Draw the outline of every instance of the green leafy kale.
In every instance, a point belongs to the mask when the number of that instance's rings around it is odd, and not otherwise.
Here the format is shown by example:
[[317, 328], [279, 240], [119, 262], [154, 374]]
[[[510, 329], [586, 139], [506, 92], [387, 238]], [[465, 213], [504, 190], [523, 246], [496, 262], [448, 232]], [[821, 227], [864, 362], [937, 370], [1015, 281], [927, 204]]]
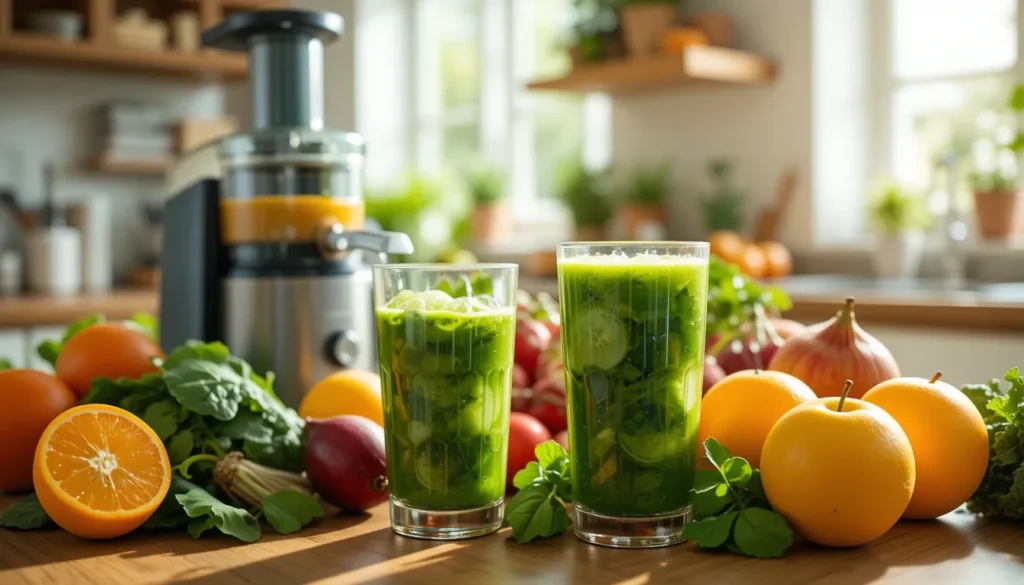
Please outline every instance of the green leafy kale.
[[714, 439], [709, 437], [704, 444], [707, 457], [715, 469], [698, 471], [693, 494], [694, 520], [685, 527], [684, 536], [698, 544], [701, 548], [716, 549], [724, 547], [735, 553], [758, 558], [777, 558], [783, 556], [793, 542], [793, 531], [784, 518], [773, 510], [764, 493], [759, 470], [753, 470], [745, 459], [731, 456], [727, 449]]
[[713, 255], [709, 265], [709, 282], [707, 300], [707, 319], [706, 332], [708, 337], [717, 334], [737, 331], [745, 324], [754, 322], [757, 315], [758, 307], [770, 314], [779, 314], [790, 309], [793, 303], [781, 288], [761, 286], [758, 282], [742, 273], [738, 266], [724, 261]]
[[988, 427], [990, 442], [990, 454], [989, 465], [981, 484], [967, 503], [968, 510], [978, 514], [1024, 520], [1024, 379], [1016, 367], [1006, 373], [1004, 378], [1010, 385], [1006, 392], [1002, 391], [999, 381], [995, 380], [986, 385], [966, 385], [961, 389], [972, 401], [982, 414]]
[[571, 500], [571, 480], [568, 454], [556, 441], [549, 441], [537, 446], [535, 450], [536, 461], [531, 462], [514, 476], [513, 483], [519, 491], [506, 505], [505, 523], [512, 528], [513, 538], [520, 543], [527, 543], [535, 539], [549, 537], [564, 532], [571, 522], [565, 507]]

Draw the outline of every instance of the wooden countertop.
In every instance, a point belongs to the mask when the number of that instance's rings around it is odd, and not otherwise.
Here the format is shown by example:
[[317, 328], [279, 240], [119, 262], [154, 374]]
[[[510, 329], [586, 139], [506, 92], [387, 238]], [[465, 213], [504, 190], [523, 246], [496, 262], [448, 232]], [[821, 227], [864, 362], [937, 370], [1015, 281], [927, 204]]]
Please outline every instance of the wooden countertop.
[[10, 328], [65, 324], [93, 313], [103, 313], [108, 319], [115, 320], [128, 319], [135, 313], [144, 312], [156, 315], [158, 311], [158, 294], [152, 290], [116, 290], [108, 293], [68, 297], [30, 296], [0, 298], [0, 328]]
[[[584, 544], [570, 534], [527, 545], [514, 544], [507, 529], [495, 535], [462, 542], [436, 543], [399, 537], [390, 530], [385, 505], [364, 516], [335, 516], [310, 529], [291, 536], [268, 536], [249, 546], [216, 534], [194, 541], [183, 532], [136, 534], [112, 541], [84, 541], [60, 531], [18, 532], [0, 529], [0, 582], [9, 585], [47, 584], [102, 585], [169, 583], [200, 585], [329, 583], [334, 584], [400, 583], [425, 585], [546, 583], [584, 583], [588, 585], [660, 583], [734, 583], [911, 584], [1020, 583], [1024, 572], [1024, 524], [981, 520], [965, 514], [951, 514], [935, 522], [903, 522], [873, 544], [850, 550], [826, 549], [799, 543], [784, 559], [767, 561], [700, 552], [691, 544], [640, 551], [615, 550]], [[0, 498], [0, 509], [11, 498]]]
[[[922, 290], [865, 291], [859, 290], [852, 293], [856, 301], [856, 316], [859, 322], [887, 326], [906, 326], [1024, 333], [1024, 302], [988, 301], [981, 295], [968, 291], [931, 292]], [[793, 308], [785, 314], [786, 318], [807, 323], [819, 322], [832, 317], [841, 309], [846, 295], [835, 292], [815, 292], [804, 286], [793, 290], [781, 283], [793, 302]], [[557, 296], [557, 281], [550, 277], [534, 277], [525, 275], [520, 277], [520, 287], [532, 293], [544, 292]]]

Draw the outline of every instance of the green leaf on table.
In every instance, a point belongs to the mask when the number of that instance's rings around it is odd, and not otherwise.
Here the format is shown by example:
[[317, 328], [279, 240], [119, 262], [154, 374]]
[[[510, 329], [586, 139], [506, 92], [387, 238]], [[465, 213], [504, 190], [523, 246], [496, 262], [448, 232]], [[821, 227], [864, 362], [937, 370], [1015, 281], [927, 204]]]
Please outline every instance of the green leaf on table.
[[166, 399], [148, 405], [144, 412], [142, 419], [159, 437], [161, 441], [165, 441], [173, 436], [178, 431], [178, 421], [182, 408], [175, 400], [170, 399]]
[[549, 537], [562, 532], [568, 527], [570, 520], [563, 503], [557, 496], [555, 487], [542, 484], [533, 484], [518, 492], [506, 505], [505, 519], [512, 529], [513, 538], [520, 543], [526, 543], [539, 538]]
[[725, 461], [721, 468], [721, 474], [731, 486], [739, 488], [745, 487], [751, 478], [752, 472], [751, 466], [746, 459], [739, 457], [731, 457]]
[[525, 488], [543, 477], [540, 465], [537, 461], [531, 461], [521, 470], [516, 473], [513, 479], [513, 483], [516, 488], [520, 490]]
[[218, 434], [233, 439], [250, 441], [255, 443], [266, 444], [270, 443], [275, 431], [259, 413], [242, 411], [232, 419], [214, 426], [214, 431]]
[[783, 556], [786, 551], [793, 543], [793, 531], [783, 517], [776, 512], [760, 508], [747, 508], [738, 513], [733, 530], [733, 537], [737, 546], [744, 554], [757, 558], [775, 558]]
[[167, 448], [168, 456], [172, 465], [178, 465], [190, 456], [195, 446], [195, 437], [191, 429], [185, 429], [175, 434], [167, 444]]
[[703, 518], [716, 515], [731, 504], [731, 500], [728, 496], [728, 485], [721, 483], [710, 487], [704, 491], [695, 491], [693, 496], [692, 503], [695, 516], [699, 518]]
[[260, 538], [261, 532], [258, 520], [244, 509], [225, 504], [206, 491], [201, 488], [195, 487], [186, 493], [175, 496], [187, 515], [193, 519], [188, 525], [188, 532], [193, 538], [197, 538], [207, 530], [215, 527], [225, 534], [246, 542], [254, 542]]
[[33, 493], [13, 502], [0, 516], [0, 527], [11, 529], [26, 530], [31, 530], [47, 528], [55, 528], [56, 524], [52, 521], [42, 507], [36, 495]]
[[185, 494], [194, 489], [201, 489], [196, 485], [186, 480], [176, 473], [173, 473], [170, 488], [167, 495], [153, 514], [142, 526], [143, 529], [154, 530], [177, 528], [183, 526], [187, 526], [190, 522], [190, 518], [186, 513], [181, 503], [177, 500], [176, 496]]
[[720, 470], [724, 464], [731, 456], [727, 448], [713, 438], [707, 438], [704, 443], [705, 452], [710, 462], [715, 468]]
[[219, 342], [204, 343], [199, 341], [191, 340], [171, 351], [164, 361], [163, 365], [164, 369], [173, 369], [188, 361], [198, 360], [219, 363], [224, 363], [231, 357], [230, 352], [226, 346]]
[[243, 379], [227, 364], [220, 364], [194, 360], [184, 362], [175, 367], [165, 370], [164, 377], [169, 392], [181, 405], [201, 415], [210, 416], [223, 421], [229, 421], [237, 415], [242, 396]]
[[159, 322], [156, 316], [146, 313], [135, 313], [126, 324], [146, 334], [152, 341], [159, 342]]
[[319, 502], [312, 495], [292, 490], [283, 490], [270, 494], [264, 498], [261, 506], [265, 519], [281, 534], [288, 534], [296, 532], [306, 526], [316, 518], [323, 517], [324, 511]]
[[0, 371], [14, 369], [14, 366], [10, 360], [5, 358], [0, 358]]
[[693, 521], [687, 524], [683, 533], [684, 537], [695, 542], [702, 548], [716, 548], [722, 546], [728, 540], [739, 512], [733, 510], [717, 516]]
[[38, 345], [36, 350], [39, 357], [55, 368], [62, 348], [62, 346], [59, 342], [52, 340], [45, 340]]

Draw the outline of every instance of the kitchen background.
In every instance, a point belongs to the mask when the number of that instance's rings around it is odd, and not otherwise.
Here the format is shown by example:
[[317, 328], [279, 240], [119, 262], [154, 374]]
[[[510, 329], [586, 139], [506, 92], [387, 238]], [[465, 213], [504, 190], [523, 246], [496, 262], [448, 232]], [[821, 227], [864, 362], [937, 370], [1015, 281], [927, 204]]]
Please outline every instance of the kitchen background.
[[41, 367], [32, 348], [75, 318], [98, 310], [112, 316], [156, 310], [161, 201], [198, 177], [217, 170], [212, 140], [239, 129], [249, 119], [245, 58], [198, 48], [199, 32], [233, 12], [286, 5], [341, 13], [347, 34], [326, 48], [326, 124], [362, 133], [368, 144], [365, 179], [368, 214], [387, 228], [411, 233], [420, 260], [513, 259], [523, 265], [522, 288], [554, 293], [552, 245], [570, 238], [709, 239], [717, 252], [756, 277], [775, 278], [794, 300], [791, 318], [811, 324], [835, 313], [845, 296], [857, 297], [861, 323], [888, 345], [908, 375], [926, 375], [941, 367], [951, 383], [982, 381], [1018, 363], [1024, 351], [1024, 198], [1017, 184], [1018, 111], [1024, 108], [1024, 42], [1024, 9], [1018, 0], [694, 0], [678, 3], [612, 0], [71, 0], [0, 0], [0, 188], [6, 204], [0, 224], [0, 355]]

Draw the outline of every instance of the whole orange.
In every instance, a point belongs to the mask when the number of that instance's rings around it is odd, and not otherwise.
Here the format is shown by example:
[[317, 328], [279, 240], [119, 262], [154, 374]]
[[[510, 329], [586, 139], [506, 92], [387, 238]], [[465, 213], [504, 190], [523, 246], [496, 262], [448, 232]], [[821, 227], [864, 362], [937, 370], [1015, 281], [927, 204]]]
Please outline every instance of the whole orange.
[[846, 547], [864, 544], [881, 536], [897, 522], [906, 508], [914, 489], [915, 473], [913, 452], [907, 436], [893, 417], [877, 406], [860, 400], [829, 397], [808, 402], [795, 408], [782, 417], [767, 436], [761, 458], [761, 474], [764, 490], [772, 506], [790, 522], [796, 530], [812, 542], [828, 546]]
[[49, 423], [60, 414], [76, 404], [76, 397], [66, 385], [54, 376], [32, 369], [13, 369], [0, 372], [0, 453], [0, 492], [19, 492], [32, 490], [32, 462], [37, 443]]
[[776, 278], [788, 276], [792, 271], [793, 267], [792, 262], [792, 257], [789, 251], [783, 244], [773, 241], [765, 241], [758, 244], [764, 254], [766, 262], [766, 272], [765, 276]]
[[760, 466], [762, 446], [770, 430], [785, 413], [802, 403], [816, 398], [814, 392], [804, 383], [791, 375], [780, 372], [761, 370], [744, 370], [727, 376], [709, 389], [702, 399], [699, 432], [699, 438], [701, 445], [708, 438], [714, 438], [727, 448], [733, 456], [746, 458], [755, 469]]
[[145, 334], [135, 329], [114, 323], [101, 323], [87, 327], [70, 338], [62, 348], [56, 364], [56, 375], [79, 397], [85, 396], [88, 392], [93, 379], [100, 377], [115, 379], [121, 377], [139, 379], [144, 373], [155, 373], [160, 370], [151, 362], [154, 357], [165, 358], [161, 348]]
[[304, 418], [308, 417], [317, 419], [343, 415], [356, 415], [361, 416], [383, 426], [383, 409], [381, 391], [381, 380], [378, 374], [369, 371], [353, 370], [345, 370], [330, 375], [322, 380], [307, 393], [300, 405], [298, 412]]
[[742, 255], [746, 246], [746, 242], [741, 236], [734, 232], [730, 231], [716, 231], [709, 235], [710, 252], [727, 262], [734, 263], [738, 262]]
[[903, 516], [912, 519], [932, 519], [952, 511], [965, 502], [979, 486], [987, 469], [989, 458], [989, 443], [987, 429], [979, 412], [965, 395], [950, 384], [940, 381], [938, 373], [932, 380], [912, 377], [899, 378], [878, 384], [863, 396], [863, 400], [881, 407], [897, 421], [907, 436], [913, 449], [916, 466], [916, 481], [913, 495]]
[[764, 252], [757, 244], [746, 244], [741, 255], [735, 262], [740, 268], [742, 272], [753, 278], [762, 278], [768, 275], [768, 263]]

